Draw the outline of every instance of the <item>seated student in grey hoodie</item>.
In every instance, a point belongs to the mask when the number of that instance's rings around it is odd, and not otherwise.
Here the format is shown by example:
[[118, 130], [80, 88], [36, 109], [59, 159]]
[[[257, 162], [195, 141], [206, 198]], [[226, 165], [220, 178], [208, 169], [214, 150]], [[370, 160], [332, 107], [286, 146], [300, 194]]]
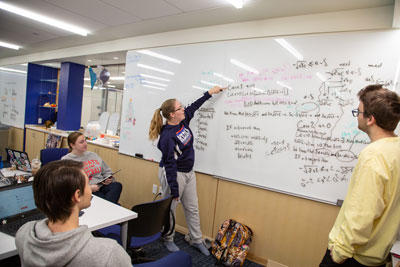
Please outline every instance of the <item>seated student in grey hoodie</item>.
[[93, 237], [86, 225], [79, 226], [79, 211], [90, 206], [92, 194], [87, 176], [83, 170], [83, 163], [70, 160], [63, 160], [49, 163], [42, 167], [35, 176], [33, 184], [35, 204], [47, 217], [47, 219], [25, 223], [18, 231], [15, 238], [16, 246], [21, 259], [22, 266], [108, 266], [112, 267], [125, 266], [132, 266], [130, 257], [120, 245], [113, 239]]
[[70, 150], [70, 153], [62, 157], [62, 160], [67, 159], [83, 162], [84, 164], [84, 170], [89, 178], [89, 181], [93, 194], [114, 203], [118, 203], [118, 202], [122, 189], [121, 183], [115, 181], [115, 179], [112, 175], [112, 170], [96, 153], [87, 151], [87, 145], [85, 136], [80, 132], [74, 132], [69, 135], [67, 139]]

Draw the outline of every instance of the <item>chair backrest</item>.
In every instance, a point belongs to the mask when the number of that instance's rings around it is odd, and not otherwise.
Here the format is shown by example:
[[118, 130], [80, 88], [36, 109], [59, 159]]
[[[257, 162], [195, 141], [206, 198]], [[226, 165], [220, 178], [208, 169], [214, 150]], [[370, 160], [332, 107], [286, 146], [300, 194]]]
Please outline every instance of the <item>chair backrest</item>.
[[65, 155], [68, 153], [68, 148], [48, 148], [46, 149], [42, 149], [40, 152], [40, 157], [42, 164], [43, 165], [49, 162], [59, 160]]
[[170, 226], [170, 209], [172, 201], [172, 195], [163, 199], [152, 202], [140, 204], [133, 207], [131, 211], [137, 212], [139, 216], [135, 219], [128, 221], [128, 236], [129, 238], [133, 236], [138, 237], [145, 237], [153, 235], [160, 232], [164, 229], [165, 230], [172, 229], [175, 225]]

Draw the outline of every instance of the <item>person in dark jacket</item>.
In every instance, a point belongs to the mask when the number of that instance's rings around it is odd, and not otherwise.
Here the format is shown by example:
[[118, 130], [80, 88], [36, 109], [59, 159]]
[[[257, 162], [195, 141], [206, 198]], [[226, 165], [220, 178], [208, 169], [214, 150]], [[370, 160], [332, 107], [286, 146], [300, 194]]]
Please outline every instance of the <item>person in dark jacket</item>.
[[[170, 195], [174, 197], [171, 208], [175, 216], [176, 207], [179, 201], [182, 203], [188, 227], [192, 245], [200, 250], [204, 255], [208, 256], [209, 252], [204, 245], [202, 241], [202, 233], [200, 227], [200, 222], [196, 184], [196, 178], [193, 169], [194, 161], [193, 134], [189, 127], [190, 120], [193, 118], [195, 111], [199, 109], [204, 102], [211, 98], [212, 95], [219, 93], [225, 89], [215, 86], [186, 108], [182, 107], [181, 103], [175, 99], [169, 99], [165, 101], [160, 108], [156, 109], [151, 122], [149, 133], [149, 140], [156, 140], [159, 136], [158, 147], [162, 153], [162, 156], [159, 167], [159, 178], [162, 189], [163, 198]], [[173, 241], [174, 233], [169, 236], [164, 238], [164, 243], [169, 251], [178, 251], [179, 249]], [[166, 120], [166, 124], [163, 125], [163, 120], [162, 115]]]

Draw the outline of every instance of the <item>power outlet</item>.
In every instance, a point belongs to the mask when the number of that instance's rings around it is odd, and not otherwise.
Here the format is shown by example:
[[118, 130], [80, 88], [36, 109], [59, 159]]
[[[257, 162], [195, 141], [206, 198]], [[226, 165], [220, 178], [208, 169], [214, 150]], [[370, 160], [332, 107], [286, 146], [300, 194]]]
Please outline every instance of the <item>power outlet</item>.
[[153, 194], [157, 194], [157, 192], [158, 186], [155, 184], [153, 184], [152, 191]]

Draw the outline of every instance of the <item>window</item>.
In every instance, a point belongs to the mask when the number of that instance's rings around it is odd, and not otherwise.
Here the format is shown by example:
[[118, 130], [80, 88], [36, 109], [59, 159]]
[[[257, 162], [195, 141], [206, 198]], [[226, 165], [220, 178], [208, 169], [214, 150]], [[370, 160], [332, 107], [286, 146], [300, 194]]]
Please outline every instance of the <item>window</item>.
[[[106, 84], [99, 88], [98, 83], [91, 89], [90, 82], [90, 77], [88, 68], [85, 69], [85, 75], [82, 109], [81, 127], [85, 127], [89, 121], [99, 120], [101, 113], [106, 111], [111, 114], [115, 112], [121, 114], [125, 71], [125, 64], [120, 64], [116, 65], [107, 65], [103, 66], [110, 72], [110, 77]], [[97, 75], [101, 72], [95, 65], [92, 68]]]

